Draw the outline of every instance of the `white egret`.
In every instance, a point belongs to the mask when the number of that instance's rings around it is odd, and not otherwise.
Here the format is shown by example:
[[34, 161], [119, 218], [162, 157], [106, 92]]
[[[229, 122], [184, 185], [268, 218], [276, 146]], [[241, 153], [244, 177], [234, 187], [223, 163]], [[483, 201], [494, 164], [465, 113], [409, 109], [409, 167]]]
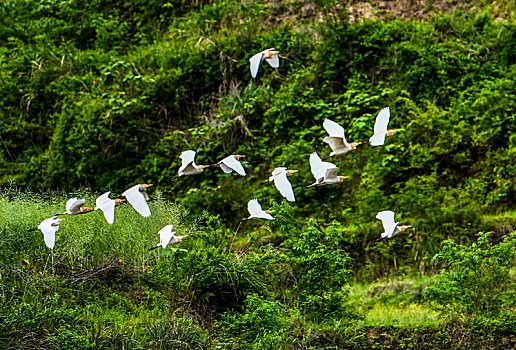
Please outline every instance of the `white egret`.
[[316, 180], [317, 181], [308, 186], [305, 186], [305, 188], [309, 188], [315, 186], [321, 186], [331, 184], [341, 183], [345, 179], [349, 176], [338, 176], [337, 173], [339, 169], [332, 163], [327, 162], [323, 162], [316, 152], [313, 152], [310, 156], [310, 161], [311, 171]]
[[250, 63], [250, 69], [252, 77], [256, 78], [261, 62], [264, 58], [268, 62], [271, 67], [275, 68], [279, 68], [279, 51], [277, 51], [273, 48], [270, 48], [254, 55], [249, 59]]
[[123, 192], [122, 194], [138, 213], [144, 217], [149, 217], [151, 214], [147, 201], [149, 198], [146, 192], [146, 189], [154, 184], [138, 184]]
[[395, 214], [394, 212], [389, 210], [385, 210], [378, 213], [376, 216], [377, 219], [381, 220], [385, 231], [381, 234], [381, 238], [390, 238], [395, 235], [399, 233], [403, 232], [407, 229], [413, 227], [410, 225], [406, 225], [398, 226], [399, 222], [395, 222], [394, 218]]
[[66, 212], [55, 215], [75, 215], [87, 213], [92, 211], [94, 209], [86, 207], [82, 207], [85, 203], [85, 199], [79, 199], [75, 197], [68, 200], [65, 205], [66, 209]]
[[186, 150], [188, 151], [183, 151], [180, 157], [182, 160], [182, 164], [178, 171], [178, 175], [175, 177], [179, 177], [185, 175], [191, 175], [198, 174], [203, 172], [204, 168], [210, 167], [212, 165], [195, 165], [195, 158], [196, 152], [192, 150]]
[[244, 157], [246, 156], [244, 155], [230, 155], [219, 162], [217, 163], [226, 174], [233, 172], [231, 171], [236, 171], [239, 175], [243, 176], [247, 176], [245, 170], [239, 160]]
[[325, 119], [323, 123], [324, 129], [328, 132], [329, 136], [326, 136], [323, 140], [323, 142], [328, 143], [332, 149], [332, 151], [329, 156], [324, 159], [326, 159], [335, 155], [340, 155], [355, 150], [358, 145], [362, 144], [362, 142], [356, 142], [348, 143], [345, 137], [345, 131], [343, 127], [337, 123], [329, 119]]
[[60, 222], [66, 219], [62, 218], [59, 218], [56, 216], [52, 217], [44, 220], [39, 224], [37, 228], [30, 229], [29, 231], [33, 231], [39, 229], [43, 233], [44, 237], [44, 241], [48, 248], [53, 249], [55, 245], [55, 234], [59, 229]]
[[122, 201], [126, 201], [126, 199], [113, 199], [109, 198], [110, 190], [100, 196], [96, 200], [96, 206], [93, 210], [98, 210], [98, 209], [102, 210], [104, 215], [106, 219], [109, 224], [113, 224], [114, 222], [115, 207], [119, 206]]
[[386, 107], [381, 110], [376, 118], [374, 128], [374, 133], [369, 140], [369, 141], [372, 146], [376, 146], [383, 145], [386, 137], [390, 137], [395, 133], [399, 131], [399, 129], [395, 129], [387, 130], [388, 125], [390, 116], [390, 111], [389, 107]]
[[269, 214], [273, 212], [270, 210], [263, 210], [257, 199], [253, 199], [248, 202], [248, 210], [250, 214], [250, 216], [246, 219], [248, 220], [254, 218], [261, 218], [271, 220], [272, 220], [276, 219]]
[[186, 235], [184, 236], [177, 236], [175, 235], [176, 231], [172, 231], [174, 226], [174, 225], [171, 224], [164, 227], [158, 232], [160, 236], [160, 241], [158, 245], [149, 249], [149, 251], [161, 247], [165, 248], [170, 244], [175, 244], [181, 242]]
[[269, 181], [273, 181], [276, 187], [282, 195], [284, 197], [289, 201], [295, 201], [294, 191], [291, 184], [287, 178], [299, 170], [289, 170], [285, 167], [279, 167], [274, 169], [271, 176], [269, 177]]

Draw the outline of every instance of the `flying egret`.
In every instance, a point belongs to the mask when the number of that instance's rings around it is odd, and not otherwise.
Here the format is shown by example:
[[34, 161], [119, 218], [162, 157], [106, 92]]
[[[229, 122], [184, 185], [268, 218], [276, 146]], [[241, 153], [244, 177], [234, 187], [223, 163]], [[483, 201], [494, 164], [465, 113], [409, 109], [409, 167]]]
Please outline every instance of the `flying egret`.
[[62, 218], [59, 218], [56, 216], [43, 220], [36, 228], [29, 229], [29, 231], [34, 231], [38, 229], [43, 233], [44, 237], [44, 241], [48, 248], [53, 249], [55, 245], [55, 234], [59, 229], [60, 222], [66, 219]]
[[357, 142], [347, 143], [345, 136], [345, 131], [343, 127], [337, 123], [326, 118], [323, 123], [324, 129], [328, 132], [329, 136], [326, 136], [323, 140], [323, 142], [328, 143], [332, 149], [332, 151], [329, 156], [324, 159], [326, 159], [335, 155], [340, 155], [355, 150], [358, 145], [362, 144], [362, 142]]
[[272, 174], [273, 175], [269, 177], [269, 181], [273, 181], [276, 187], [282, 195], [284, 197], [289, 201], [295, 201], [295, 198], [292, 186], [288, 179], [293, 173], [298, 172], [298, 170], [289, 170], [285, 167], [278, 167], [273, 170]]
[[388, 125], [390, 116], [390, 111], [389, 107], [386, 107], [381, 110], [376, 118], [374, 128], [374, 133], [369, 140], [370, 144], [374, 146], [384, 145], [385, 138], [391, 136], [395, 133], [399, 131], [399, 129], [395, 129], [387, 130]]
[[85, 204], [85, 199], [79, 199], [75, 197], [68, 200], [65, 205], [66, 209], [66, 212], [58, 214], [55, 214], [55, 216], [62, 215], [75, 215], [87, 213], [92, 211], [94, 210], [92, 208], [84, 207], [81, 206]]
[[192, 150], [186, 150], [188, 151], [183, 151], [180, 157], [182, 160], [182, 164], [178, 171], [177, 177], [185, 175], [192, 175], [202, 173], [204, 169], [211, 165], [195, 165], [195, 158], [196, 152]]
[[248, 220], [254, 218], [261, 218], [271, 220], [272, 220], [276, 219], [269, 214], [273, 211], [269, 210], [262, 210], [262, 208], [257, 199], [253, 199], [248, 202], [248, 210], [250, 214], [250, 216], [249, 217], [244, 219]]
[[96, 206], [93, 210], [98, 210], [98, 209], [102, 210], [106, 219], [109, 224], [113, 224], [114, 222], [115, 207], [119, 206], [122, 201], [126, 201], [126, 199], [113, 199], [109, 198], [110, 190], [100, 196], [96, 200]]
[[149, 249], [149, 251], [161, 247], [165, 248], [170, 244], [175, 244], [181, 242], [185, 236], [177, 236], [175, 235], [176, 231], [172, 231], [174, 226], [174, 225], [171, 224], [164, 227], [158, 232], [160, 236], [160, 241], [158, 245]]
[[305, 188], [309, 188], [315, 186], [321, 186], [331, 184], [341, 183], [345, 179], [350, 177], [346, 176], [337, 176], [338, 168], [332, 163], [327, 162], [323, 162], [316, 152], [313, 152], [310, 156], [310, 161], [311, 171], [316, 180], [317, 181], [308, 186], [305, 186]]
[[219, 162], [217, 163], [226, 174], [233, 172], [231, 171], [236, 171], [239, 175], [243, 176], [247, 176], [245, 170], [239, 160], [244, 157], [246, 156], [244, 155], [230, 155]]
[[146, 192], [146, 189], [154, 184], [138, 184], [123, 192], [122, 194], [138, 213], [144, 217], [149, 217], [151, 214], [147, 201], [149, 198]]
[[389, 210], [385, 210], [378, 213], [376, 216], [377, 219], [381, 220], [385, 231], [381, 234], [381, 238], [390, 238], [395, 235], [399, 233], [403, 232], [407, 229], [413, 227], [410, 225], [406, 225], [398, 226], [399, 222], [395, 222], [394, 218], [395, 214], [394, 212]]
[[279, 51], [276, 51], [275, 48], [270, 48], [254, 55], [249, 59], [250, 63], [250, 67], [252, 78], [256, 78], [261, 62], [264, 58], [268, 62], [271, 67], [275, 68], [279, 68]]

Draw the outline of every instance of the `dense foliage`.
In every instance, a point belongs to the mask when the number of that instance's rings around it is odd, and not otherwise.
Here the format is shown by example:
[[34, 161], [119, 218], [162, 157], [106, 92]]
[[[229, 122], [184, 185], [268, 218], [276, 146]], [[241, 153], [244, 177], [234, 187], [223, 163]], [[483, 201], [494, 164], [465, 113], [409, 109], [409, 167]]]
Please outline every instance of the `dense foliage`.
[[[14, 0], [0, 3], [0, 216], [0, 348], [251, 348], [338, 348], [411, 347], [514, 347], [514, 239], [516, 191], [516, 6], [510, 1], [429, 2], [412, 14], [413, 1], [401, 19], [356, 1], [244, 2], [229, 0], [197, 1], [108, 1]], [[99, 212], [73, 217], [62, 224], [53, 253], [44, 246], [40, 232], [26, 230], [63, 209], [66, 197], [85, 196], [92, 207], [96, 195], [110, 189], [116, 195], [138, 182], [153, 183], [150, 219], [141, 218], [126, 204], [117, 209], [115, 224], [110, 227]], [[323, 157], [329, 154], [322, 122], [326, 117], [344, 125], [349, 141], [365, 141], [372, 135], [375, 116], [385, 106], [391, 107], [390, 127], [402, 129], [379, 147], [364, 146], [333, 160], [349, 178], [343, 184], [303, 190], [313, 180], [307, 160], [315, 150]], [[180, 165], [179, 153], [188, 149], [197, 150], [197, 164], [212, 164], [230, 154], [245, 154], [246, 177], [224, 174], [217, 168], [207, 168], [203, 174], [173, 179]], [[278, 165], [301, 170], [290, 178], [298, 201], [287, 204], [272, 184], [260, 185]], [[415, 227], [389, 240], [375, 241], [382, 229], [375, 213], [394, 209], [397, 220]], [[250, 78], [248, 58], [268, 46], [280, 50], [280, 69], [274, 70], [264, 63], [256, 79]], [[150, 253], [146, 250], [157, 243], [156, 231], [170, 222], [189, 237], [180, 245]], [[240, 222], [250, 198], [258, 198], [264, 207], [274, 209], [274, 222]], [[367, 13], [360, 20], [349, 14], [364, 8]], [[394, 12], [397, 2], [384, 2]]]

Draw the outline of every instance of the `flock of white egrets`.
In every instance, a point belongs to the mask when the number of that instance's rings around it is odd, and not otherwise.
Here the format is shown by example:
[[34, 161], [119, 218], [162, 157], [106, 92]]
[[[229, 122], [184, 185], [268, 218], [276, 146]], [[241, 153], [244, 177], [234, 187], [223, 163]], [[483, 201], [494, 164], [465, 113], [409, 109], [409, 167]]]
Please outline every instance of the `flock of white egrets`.
[[[106, 192], [97, 198], [95, 209], [84, 207], [85, 199], [72, 198], [66, 202], [66, 212], [58, 214], [41, 222], [37, 228], [42, 231], [46, 245], [52, 250], [55, 245], [55, 235], [62, 220], [61, 215], [77, 215], [91, 212], [99, 209], [103, 211], [106, 221], [112, 225], [114, 221], [115, 207], [119, 206], [121, 202], [127, 200], [138, 213], [144, 217], [149, 217], [151, 212], [147, 203], [148, 197], [146, 190], [153, 184], [137, 184], [122, 193], [125, 199], [121, 198], [113, 199], [109, 198], [110, 192]], [[175, 178], [187, 175], [201, 174], [205, 168], [216, 166], [220, 167], [227, 174], [234, 171], [242, 176], [246, 176], [246, 172], [239, 160], [246, 155], [230, 155], [215, 164], [207, 165], [196, 165], [195, 160], [196, 152], [192, 150], [186, 150], [180, 156], [182, 163]], [[335, 164], [323, 161], [315, 151], [310, 156], [310, 167], [316, 182], [304, 188], [342, 183], [348, 176], [337, 176], [339, 168]], [[348, 153], [364, 142], [347, 142], [344, 128], [335, 122], [325, 118], [322, 126], [329, 134], [322, 141], [330, 145], [332, 151], [327, 158]], [[390, 110], [388, 106], [380, 111], [375, 120], [374, 131], [368, 142], [373, 146], [379, 146], [384, 144], [386, 137], [392, 136], [398, 129], [387, 129], [390, 117]], [[288, 177], [299, 170], [289, 170], [285, 167], [276, 167], [267, 181], [273, 181], [280, 194], [289, 201], [295, 201], [294, 191]], [[381, 220], [384, 228], [381, 238], [389, 238], [413, 226], [407, 225], [400, 225], [394, 220], [395, 212], [387, 210], [378, 213], [376, 217]], [[262, 60], [266, 60], [274, 69], [279, 67], [279, 52], [271, 48], [254, 55], [250, 58], [250, 68], [252, 77], [256, 78]], [[167, 225], [159, 231], [160, 242], [150, 250], [160, 247], [165, 248], [170, 244], [181, 242], [184, 236], [176, 235], [172, 225]], [[249, 217], [242, 220], [257, 218], [274, 220], [270, 210], [263, 210], [256, 197], [248, 202]]]

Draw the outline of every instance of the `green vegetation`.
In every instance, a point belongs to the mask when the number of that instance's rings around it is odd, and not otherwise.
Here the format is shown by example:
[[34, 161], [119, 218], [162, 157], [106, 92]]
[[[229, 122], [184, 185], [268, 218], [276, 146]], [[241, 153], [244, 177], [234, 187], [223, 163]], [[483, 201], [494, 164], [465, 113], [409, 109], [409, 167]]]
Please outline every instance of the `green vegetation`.
[[[321, 0], [312, 2], [168, 1], [107, 1], [15, 0], [0, 3], [0, 275], [0, 348], [260, 349], [409, 348], [515, 348], [516, 194], [516, 7], [512, 1], [428, 1], [421, 9], [418, 2], [357, 3]], [[307, 158], [312, 151], [328, 155], [322, 123], [326, 117], [343, 124], [349, 141], [363, 141], [371, 137], [376, 113], [387, 105], [391, 110], [390, 127], [402, 129], [381, 147], [361, 146], [355, 151], [333, 160], [349, 178], [344, 184], [303, 190], [312, 180]], [[67, 198], [81, 195], [91, 207], [97, 195], [110, 189], [115, 195], [139, 182], [156, 184], [150, 192], [152, 217], [143, 219], [127, 204], [116, 209], [114, 226], [106, 223], [100, 211], [68, 218], [61, 224], [53, 253], [46, 248], [40, 231], [26, 232], [54, 213], [62, 212]], [[246, 177], [227, 175], [211, 167], [200, 175], [172, 179], [180, 165], [179, 153], [189, 148], [198, 151], [198, 164], [211, 164], [230, 154], [245, 154]], [[291, 177], [297, 201], [287, 204], [272, 185], [259, 185], [277, 165], [301, 170]], [[389, 240], [375, 241], [383, 228], [374, 215], [385, 209], [395, 210], [399, 221], [415, 227]], [[280, 50], [280, 69], [263, 65], [256, 80], [250, 78], [248, 58], [269, 46]], [[174, 224], [180, 234], [190, 235], [181, 244], [148, 252], [158, 241], [157, 233], [165, 224]], [[246, 202], [256, 196], [265, 208], [274, 208], [275, 222], [238, 221], [247, 215]]]

